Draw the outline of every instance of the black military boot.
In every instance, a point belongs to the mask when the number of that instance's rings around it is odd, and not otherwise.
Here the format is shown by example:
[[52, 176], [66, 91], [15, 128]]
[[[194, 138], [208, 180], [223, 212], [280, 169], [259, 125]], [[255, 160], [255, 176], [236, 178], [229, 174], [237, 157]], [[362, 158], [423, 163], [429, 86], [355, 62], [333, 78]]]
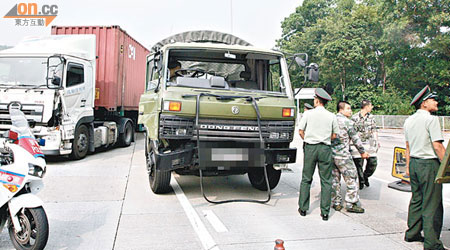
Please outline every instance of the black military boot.
[[306, 211], [302, 210], [299, 208], [298, 211], [299, 212], [301, 216], [306, 216]]
[[368, 188], [370, 185], [370, 184], [367, 176], [364, 176], [364, 183]]
[[361, 180], [359, 182], [359, 188], [361, 191], [364, 187], [364, 182], [365, 181]]

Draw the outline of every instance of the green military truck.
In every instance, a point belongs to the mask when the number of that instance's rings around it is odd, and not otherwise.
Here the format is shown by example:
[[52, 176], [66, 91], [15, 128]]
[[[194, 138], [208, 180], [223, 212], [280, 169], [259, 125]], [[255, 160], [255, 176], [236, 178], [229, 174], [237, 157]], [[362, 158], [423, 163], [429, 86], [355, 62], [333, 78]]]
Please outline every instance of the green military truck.
[[[146, 137], [145, 152], [150, 185], [154, 193], [165, 193], [170, 191], [171, 171], [184, 175], [214, 176], [247, 174], [253, 187], [268, 191], [276, 187], [279, 182], [282, 168], [296, 161], [296, 148], [289, 148], [293, 139], [296, 115], [293, 90], [289, 78], [286, 57], [280, 52], [264, 49], [257, 49], [238, 37], [223, 33], [210, 31], [192, 31], [175, 35], [156, 43], [147, 59], [147, 83], [145, 93], [141, 96], [139, 108], [139, 124], [144, 125]], [[299, 65], [305, 66], [305, 59], [293, 56]]]

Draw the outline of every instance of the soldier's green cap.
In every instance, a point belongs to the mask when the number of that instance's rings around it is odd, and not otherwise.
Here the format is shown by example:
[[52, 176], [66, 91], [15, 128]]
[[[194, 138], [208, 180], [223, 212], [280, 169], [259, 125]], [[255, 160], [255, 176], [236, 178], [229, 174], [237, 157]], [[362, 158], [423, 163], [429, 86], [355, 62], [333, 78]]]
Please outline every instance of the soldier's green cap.
[[317, 97], [327, 101], [331, 101], [332, 99], [331, 97], [324, 89], [320, 88], [316, 88], [315, 91], [315, 97]]
[[437, 97], [436, 92], [431, 92], [431, 90], [429, 86], [427, 84], [422, 90], [417, 93], [410, 104], [411, 105], [415, 105], [415, 106], [419, 105], [424, 101], [431, 98], [435, 99]]
[[307, 110], [312, 109], [314, 108], [314, 107], [308, 103], [304, 103], [304, 108], [309, 109]]

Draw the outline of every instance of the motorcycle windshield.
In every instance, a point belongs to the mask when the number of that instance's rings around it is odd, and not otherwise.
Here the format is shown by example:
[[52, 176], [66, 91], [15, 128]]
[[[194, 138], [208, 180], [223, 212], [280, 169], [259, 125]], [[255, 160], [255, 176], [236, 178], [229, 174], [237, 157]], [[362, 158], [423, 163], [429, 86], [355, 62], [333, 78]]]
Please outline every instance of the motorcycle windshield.
[[39, 145], [36, 140], [30, 128], [27, 120], [23, 112], [17, 109], [10, 108], [10, 115], [12, 123], [11, 131], [17, 133], [17, 141], [14, 142], [19, 145], [32, 154], [35, 158], [40, 157], [44, 157]]
[[12, 125], [11, 131], [16, 132], [18, 135], [19, 139], [25, 137], [35, 139], [35, 138], [30, 128], [27, 120], [24, 114], [21, 110], [13, 108], [11, 108], [9, 112], [10, 112], [10, 114]]

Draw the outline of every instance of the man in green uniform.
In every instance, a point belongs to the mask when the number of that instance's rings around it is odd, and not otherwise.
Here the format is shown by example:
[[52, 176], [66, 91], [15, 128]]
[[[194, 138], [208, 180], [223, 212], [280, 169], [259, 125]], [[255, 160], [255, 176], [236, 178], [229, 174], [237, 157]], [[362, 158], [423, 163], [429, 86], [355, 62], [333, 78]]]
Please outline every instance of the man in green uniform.
[[[416, 95], [411, 103], [417, 108], [417, 112], [408, 118], [405, 122], [404, 127], [406, 143], [406, 165], [410, 175], [412, 195], [408, 211], [408, 228], [405, 234], [405, 241], [409, 242], [416, 241], [424, 241], [424, 249], [444, 249], [442, 242], [439, 240], [443, 222], [442, 185], [434, 183], [435, 178], [440, 165], [445, 153], [445, 148], [442, 143], [443, 138], [438, 118], [429, 113], [438, 110], [438, 105], [435, 93], [431, 92], [429, 87], [427, 86]], [[423, 229], [424, 237], [420, 234]]]
[[379, 147], [378, 136], [375, 120], [371, 112], [373, 108], [372, 103], [368, 100], [363, 100], [361, 103], [361, 110], [352, 116], [351, 118], [354, 122], [354, 126], [364, 146], [365, 150], [370, 156], [366, 161], [365, 169], [363, 172], [364, 159], [360, 155], [357, 149], [352, 145], [351, 150], [352, 156], [358, 172], [359, 181], [359, 185], [360, 189], [363, 189], [365, 184], [368, 188], [370, 186], [369, 181], [369, 177], [372, 176], [376, 169], [377, 165], [377, 152]]
[[318, 88], [315, 90], [314, 105], [315, 108], [304, 113], [299, 125], [299, 134], [306, 144], [304, 148], [304, 161], [300, 188], [299, 203], [298, 201], [299, 209], [298, 210], [301, 216], [306, 216], [306, 213], [309, 208], [310, 194], [310, 189], [316, 164], [318, 164], [321, 187], [321, 199], [320, 203], [321, 215], [323, 220], [328, 220], [331, 201], [332, 183], [332, 162], [331, 139], [335, 138], [338, 131], [337, 121], [335, 115], [325, 109], [324, 106], [332, 98], [324, 89]]
[[361, 158], [366, 159], [370, 155], [366, 152], [362, 142], [359, 137], [357, 131], [355, 130], [353, 121], [349, 119], [352, 114], [351, 106], [348, 102], [340, 101], [337, 106], [337, 110], [338, 112], [336, 116], [339, 128], [339, 132], [336, 139], [332, 140], [332, 150], [335, 167], [332, 172], [333, 178], [332, 184], [333, 188], [332, 199], [333, 207], [336, 211], [340, 211], [342, 209], [341, 184], [341, 173], [347, 186], [345, 198], [347, 212], [364, 213], [364, 208], [360, 207], [358, 188], [359, 184], [358, 179], [357, 170], [352, 158], [350, 151], [350, 141], [354, 144], [360, 154]]

